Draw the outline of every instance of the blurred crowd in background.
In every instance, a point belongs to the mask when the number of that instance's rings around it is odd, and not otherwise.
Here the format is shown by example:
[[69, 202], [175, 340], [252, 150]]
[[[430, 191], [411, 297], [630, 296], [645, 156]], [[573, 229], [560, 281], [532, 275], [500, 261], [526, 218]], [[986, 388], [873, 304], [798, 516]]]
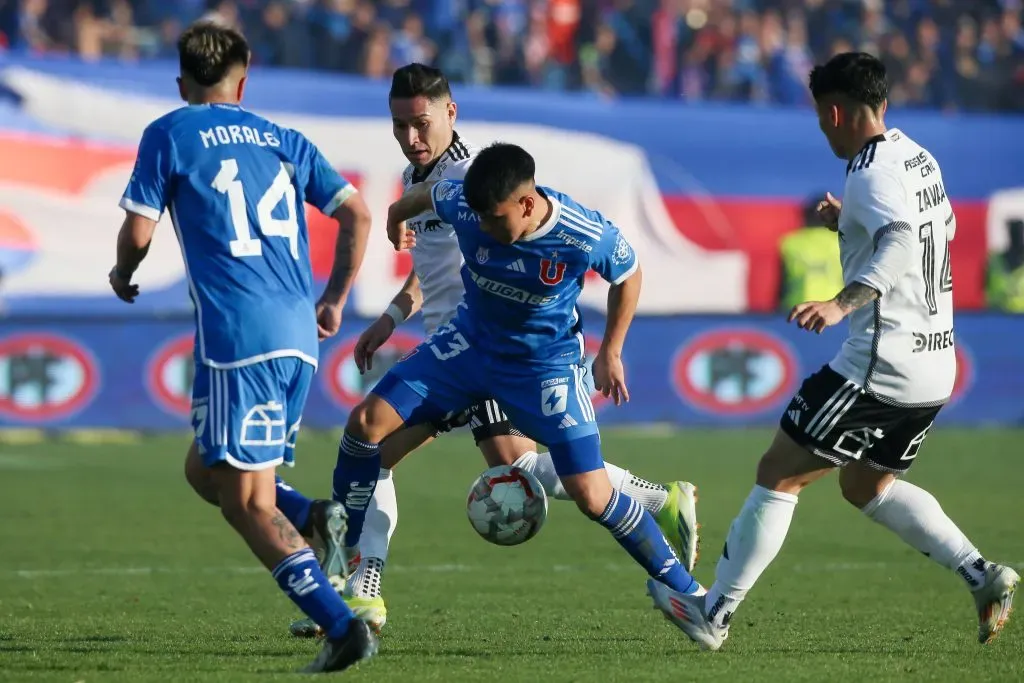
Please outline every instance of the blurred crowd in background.
[[204, 15], [240, 27], [253, 43], [256, 64], [336, 71], [384, 80], [401, 64], [419, 60], [443, 68], [454, 82], [564, 90], [590, 90], [609, 96], [635, 96], [798, 105], [808, 102], [806, 83], [809, 66], [838, 51], [861, 49], [881, 56], [889, 66], [893, 104], [966, 111], [1024, 111], [1024, 0], [0, 0], [0, 41], [8, 49], [136, 59], [173, 58], [175, 38], [187, 23]]

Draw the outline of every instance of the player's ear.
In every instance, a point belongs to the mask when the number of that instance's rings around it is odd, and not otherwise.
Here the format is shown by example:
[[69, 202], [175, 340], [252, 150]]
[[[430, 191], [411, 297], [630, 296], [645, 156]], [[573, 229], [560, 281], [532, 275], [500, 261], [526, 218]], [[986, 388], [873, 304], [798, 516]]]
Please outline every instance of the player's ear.
[[529, 194], [527, 194], [520, 198], [520, 204], [522, 208], [524, 218], [532, 216], [535, 208], [535, 198]]
[[176, 81], [178, 87], [179, 95], [182, 101], [188, 102], [188, 99], [186, 89], [182, 78], [177, 76]]
[[888, 99], [884, 99], [881, 105], [880, 110], [879, 112], [880, 116], [884, 116], [887, 110], [888, 103]]
[[247, 74], [240, 78], [237, 87], [237, 91], [236, 96], [238, 101], [241, 102], [244, 96], [244, 92], [247, 82]]
[[457, 118], [457, 104], [453, 101], [449, 101], [447, 104], [447, 111], [449, 119], [453, 125]]
[[829, 108], [829, 112], [830, 122], [833, 128], [837, 128], [840, 127], [844, 120], [844, 113], [838, 105], [833, 103]]

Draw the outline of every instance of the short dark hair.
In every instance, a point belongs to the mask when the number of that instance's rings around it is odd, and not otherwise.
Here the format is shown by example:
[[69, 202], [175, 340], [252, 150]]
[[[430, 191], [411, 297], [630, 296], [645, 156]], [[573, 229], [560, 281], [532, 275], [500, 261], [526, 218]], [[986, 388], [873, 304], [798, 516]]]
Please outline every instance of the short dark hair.
[[496, 206], [507, 199], [518, 187], [535, 179], [535, 162], [531, 155], [517, 145], [499, 142], [493, 144], [479, 152], [467, 171], [463, 183], [463, 189], [467, 204], [475, 212], [486, 215], [492, 213]]
[[823, 65], [816, 66], [810, 71], [809, 84], [811, 92], [815, 100], [831, 94], [840, 94], [876, 110], [880, 107], [887, 97], [886, 67], [878, 58], [863, 52], [847, 52], [835, 55]]
[[447, 78], [441, 70], [436, 68], [417, 63], [411, 63], [396, 70], [393, 75], [388, 99], [407, 99], [422, 96], [432, 101], [451, 97], [451, 89]]
[[250, 58], [250, 49], [246, 40], [237, 30], [212, 21], [200, 21], [189, 26], [180, 36], [177, 44], [181, 73], [195, 81], [199, 86], [210, 87], [221, 82], [231, 68], [237, 65], [248, 66]]

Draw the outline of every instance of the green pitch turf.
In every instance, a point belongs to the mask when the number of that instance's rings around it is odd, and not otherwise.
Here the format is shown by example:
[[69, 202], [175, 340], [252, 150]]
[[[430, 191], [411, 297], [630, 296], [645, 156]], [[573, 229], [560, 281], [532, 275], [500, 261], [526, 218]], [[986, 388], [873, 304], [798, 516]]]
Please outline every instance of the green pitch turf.
[[[720, 653], [702, 653], [654, 610], [644, 592], [644, 576], [605, 532], [566, 503], [553, 502], [547, 524], [536, 538], [521, 547], [499, 548], [480, 541], [464, 517], [464, 495], [483, 465], [468, 439], [451, 436], [405, 462], [396, 477], [402, 514], [384, 584], [390, 614], [378, 658], [343, 676], [352, 681], [762, 681], [1024, 681], [1024, 625], [1018, 620], [990, 647], [977, 645], [974, 605], [960, 579], [914, 553], [841, 500], [834, 478], [824, 480], [803, 495], [786, 547], [735, 618], [730, 639]], [[214, 509], [196, 499], [181, 475], [185, 438], [176, 436], [120, 445], [78, 445], [65, 442], [0, 446], [0, 681], [115, 683], [301, 680], [291, 672], [313, 659], [316, 644], [289, 638], [286, 628], [296, 612]], [[1024, 432], [938, 430], [927, 443], [909, 479], [930, 489], [989, 558], [1024, 566], [1021, 492], [1024, 487]], [[770, 437], [763, 431], [648, 433], [607, 431], [606, 457], [656, 481], [684, 478], [698, 483], [704, 543], [698, 578], [709, 583], [729, 523], [751, 487], [754, 463]], [[303, 434], [297, 469], [286, 473], [290, 482], [312, 494], [328, 494], [336, 441], [325, 435]]]

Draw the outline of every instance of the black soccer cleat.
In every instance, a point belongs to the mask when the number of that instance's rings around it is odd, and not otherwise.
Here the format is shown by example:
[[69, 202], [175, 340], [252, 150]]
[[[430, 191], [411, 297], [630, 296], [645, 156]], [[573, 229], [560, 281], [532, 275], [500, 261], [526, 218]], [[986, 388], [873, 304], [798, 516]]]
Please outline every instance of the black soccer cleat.
[[337, 577], [345, 578], [347, 571], [347, 559], [344, 544], [348, 520], [346, 510], [342, 504], [333, 500], [319, 499], [312, 502], [308, 521], [302, 532], [304, 536], [311, 539], [311, 544], [317, 554], [322, 571], [328, 578]]
[[342, 671], [374, 656], [378, 650], [378, 641], [366, 624], [357, 618], [353, 618], [345, 635], [336, 639], [325, 639], [321, 650], [316, 659], [309, 665], [300, 671], [300, 673], [322, 673]]

